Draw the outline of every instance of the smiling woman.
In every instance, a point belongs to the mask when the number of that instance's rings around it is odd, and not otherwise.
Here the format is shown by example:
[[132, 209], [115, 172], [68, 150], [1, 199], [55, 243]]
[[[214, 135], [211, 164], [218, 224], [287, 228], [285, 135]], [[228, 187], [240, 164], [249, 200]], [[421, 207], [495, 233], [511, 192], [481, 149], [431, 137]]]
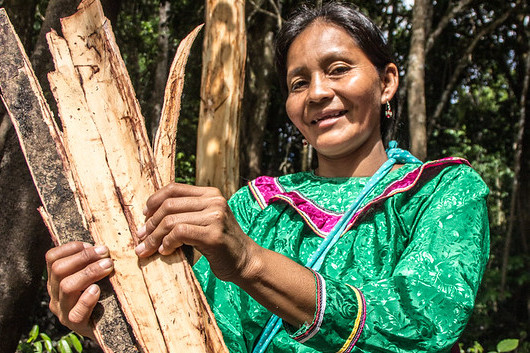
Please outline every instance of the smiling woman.
[[288, 95], [286, 103], [286, 110], [291, 120], [317, 152], [319, 162], [318, 175], [332, 177], [371, 176], [387, 158], [380, 133], [380, 119], [381, 105], [391, 100], [397, 89], [398, 83], [397, 66], [390, 62], [379, 72], [348, 32], [335, 24], [316, 20], [298, 35], [289, 48], [287, 58], [287, 83]]
[[[398, 71], [383, 36], [370, 20], [348, 5], [331, 2], [319, 8], [302, 7], [285, 25], [279, 34], [277, 46], [277, 65], [287, 97], [286, 108], [290, 119], [317, 151], [319, 166], [317, 170], [274, 178], [265, 176], [255, 179], [226, 202], [217, 189], [172, 183], [153, 194], [146, 202], [146, 224], [138, 230], [139, 244], [136, 250], [138, 257], [147, 257], [157, 252], [168, 254], [182, 244], [192, 245], [204, 255], [193, 267], [231, 352], [448, 352], [459, 337], [473, 309], [474, 301], [488, 256], [489, 234], [485, 198], [489, 190], [465, 160], [450, 158], [423, 163], [391, 143], [386, 150], [381, 135], [391, 119], [390, 103], [398, 87]], [[89, 334], [88, 319], [99, 294], [95, 281], [111, 273], [106, 249], [74, 244], [53, 249], [48, 253], [50, 305], [66, 325]]]

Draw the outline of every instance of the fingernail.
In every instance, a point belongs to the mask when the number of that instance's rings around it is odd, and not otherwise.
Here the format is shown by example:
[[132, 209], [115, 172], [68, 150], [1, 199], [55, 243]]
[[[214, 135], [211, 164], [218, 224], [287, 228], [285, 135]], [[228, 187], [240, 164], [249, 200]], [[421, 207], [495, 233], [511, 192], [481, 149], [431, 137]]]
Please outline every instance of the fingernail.
[[83, 244], [82, 244], [84, 248], [88, 248], [94, 246], [92, 244], [84, 242]]
[[88, 292], [93, 295], [96, 295], [98, 292], [98, 286], [94, 284], [93, 284], [88, 288]]
[[136, 247], [135, 251], [137, 255], [141, 255], [145, 250], [145, 245], [146, 244], [142, 243], [140, 244]]
[[148, 210], [147, 206], [144, 206], [143, 210], [143, 214], [146, 215], [147, 215], [148, 211]]
[[99, 261], [99, 266], [104, 269], [108, 269], [112, 267], [113, 265], [112, 260], [108, 258], [104, 259]]
[[94, 250], [97, 254], [102, 256], [107, 254], [108, 252], [108, 250], [106, 246], [96, 246], [94, 249]]
[[161, 246], [159, 247], [158, 251], [160, 254], [164, 255], [164, 250], [165, 250], [163, 245], [159, 245]]
[[139, 227], [138, 226], [137, 233], [137, 237], [142, 238], [146, 233], [146, 228], [145, 224], [143, 225]]

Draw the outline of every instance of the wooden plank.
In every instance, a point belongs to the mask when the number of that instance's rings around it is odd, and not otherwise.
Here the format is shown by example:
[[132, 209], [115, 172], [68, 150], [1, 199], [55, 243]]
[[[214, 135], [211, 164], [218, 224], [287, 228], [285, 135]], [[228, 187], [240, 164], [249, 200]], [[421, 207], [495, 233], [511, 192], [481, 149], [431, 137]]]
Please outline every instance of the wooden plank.
[[228, 2], [221, 0], [206, 0], [206, 19], [205, 36], [203, 50], [203, 64], [201, 94], [201, 104], [198, 133], [197, 154], [197, 184], [218, 187], [226, 198], [230, 197], [239, 187], [239, 169], [238, 148], [239, 124], [241, 101], [243, 95], [246, 51], [245, 17], [244, 0], [239, 0]]
[[[4, 10], [0, 8], [0, 89], [2, 98], [17, 132], [21, 146], [30, 169], [36, 187], [43, 203], [40, 211], [56, 243], [63, 243], [74, 240], [92, 242], [92, 238], [86, 227], [86, 223], [81, 212], [73, 181], [66, 160], [66, 154], [62, 146], [62, 136], [55, 123], [51, 112], [45, 100], [41, 89], [22, 46]], [[98, 318], [95, 322], [96, 335], [100, 337], [100, 344], [105, 352], [124, 352], [131, 353], [138, 352], [114, 293], [109, 289], [105, 290], [105, 283], [102, 284], [102, 299], [97, 308]]]

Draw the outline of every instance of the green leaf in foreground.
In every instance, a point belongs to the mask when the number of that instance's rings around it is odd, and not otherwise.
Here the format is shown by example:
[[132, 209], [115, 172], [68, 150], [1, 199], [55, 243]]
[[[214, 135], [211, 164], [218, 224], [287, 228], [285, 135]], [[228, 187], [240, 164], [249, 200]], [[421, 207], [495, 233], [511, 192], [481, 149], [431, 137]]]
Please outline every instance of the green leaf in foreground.
[[40, 341], [36, 342], [35, 342], [33, 346], [34, 346], [34, 351], [37, 353], [42, 353], [43, 351], [43, 349], [42, 342]]
[[68, 337], [70, 340], [72, 345], [77, 352], [80, 353], [82, 352], [82, 345], [78, 338], [76, 334], [72, 332], [72, 333], [69, 334]]
[[29, 343], [33, 341], [38, 337], [39, 333], [39, 327], [38, 325], [34, 325], [31, 330], [28, 337], [27, 342]]
[[519, 341], [518, 339], [507, 339], [500, 341], [497, 345], [497, 351], [500, 352], [510, 352], [514, 350], [518, 347]]
[[62, 338], [62, 340], [61, 338], [57, 344], [57, 347], [60, 353], [72, 353], [72, 351], [66, 339]]

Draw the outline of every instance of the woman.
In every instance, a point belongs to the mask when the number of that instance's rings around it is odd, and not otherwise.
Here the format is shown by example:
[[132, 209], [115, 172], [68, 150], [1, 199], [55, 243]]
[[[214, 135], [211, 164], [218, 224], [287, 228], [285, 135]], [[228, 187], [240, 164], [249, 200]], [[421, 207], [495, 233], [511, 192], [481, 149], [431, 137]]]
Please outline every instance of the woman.
[[[364, 16], [348, 6], [329, 2], [319, 10], [303, 7], [280, 31], [277, 46], [277, 65], [287, 97], [286, 110], [291, 120], [317, 152], [318, 170], [275, 178], [259, 177], [240, 190], [227, 202], [216, 189], [174, 184], [164, 187], [147, 200], [145, 212], [147, 223], [137, 231], [141, 242], [136, 251], [139, 257], [147, 257], [156, 252], [169, 254], [182, 244], [192, 245], [204, 255], [194, 267], [231, 352], [371, 352], [384, 351], [407, 352], [447, 352], [460, 335], [472, 311], [476, 293], [488, 256], [488, 226], [485, 200], [488, 190], [480, 178], [463, 160], [453, 158], [421, 164], [407, 152], [392, 148], [385, 152], [380, 130], [392, 119], [390, 102], [398, 89], [398, 71], [380, 31]], [[112, 272], [112, 263], [104, 246], [93, 247], [82, 243], [71, 243], [48, 251], [47, 257], [51, 309], [65, 325], [85, 335], [91, 335], [88, 320], [99, 295], [99, 287], [93, 283]]]

